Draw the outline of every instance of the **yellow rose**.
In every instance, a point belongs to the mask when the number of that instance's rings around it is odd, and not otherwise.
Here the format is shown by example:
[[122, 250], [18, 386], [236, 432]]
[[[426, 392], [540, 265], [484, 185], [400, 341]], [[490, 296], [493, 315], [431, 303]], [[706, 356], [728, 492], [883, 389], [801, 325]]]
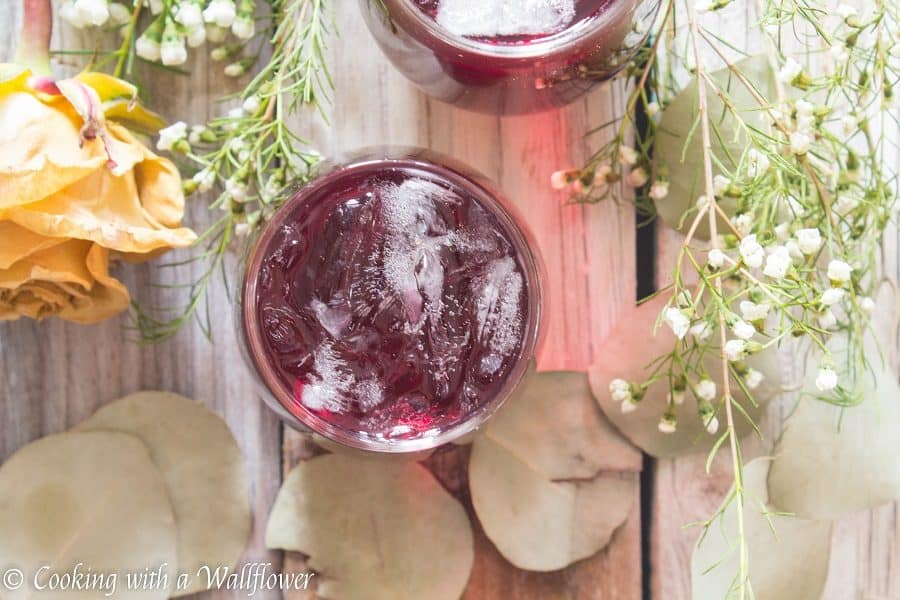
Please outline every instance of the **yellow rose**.
[[55, 82], [32, 76], [30, 71], [9, 65], [0, 65], [0, 321], [25, 316], [38, 319], [55, 315], [74, 322], [91, 323], [106, 319], [128, 308], [130, 301], [127, 289], [108, 273], [111, 257], [139, 263], [171, 248], [188, 246], [197, 238], [190, 229], [179, 227], [184, 211], [184, 200], [179, 173], [171, 161], [157, 156], [117, 121], [125, 121], [135, 129], [158, 130], [158, 118], [134, 103], [134, 88], [127, 83], [102, 74], [86, 73], [72, 79]]

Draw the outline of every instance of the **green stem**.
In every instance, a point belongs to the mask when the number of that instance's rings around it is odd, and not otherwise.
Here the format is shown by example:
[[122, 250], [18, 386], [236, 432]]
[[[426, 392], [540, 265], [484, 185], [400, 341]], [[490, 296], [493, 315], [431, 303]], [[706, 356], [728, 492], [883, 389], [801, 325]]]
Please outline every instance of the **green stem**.
[[50, 64], [50, 54], [49, 49], [52, 30], [52, 13], [51, 0], [23, 0], [23, 27], [14, 60], [19, 65], [30, 68], [35, 74], [48, 76], [52, 75]]

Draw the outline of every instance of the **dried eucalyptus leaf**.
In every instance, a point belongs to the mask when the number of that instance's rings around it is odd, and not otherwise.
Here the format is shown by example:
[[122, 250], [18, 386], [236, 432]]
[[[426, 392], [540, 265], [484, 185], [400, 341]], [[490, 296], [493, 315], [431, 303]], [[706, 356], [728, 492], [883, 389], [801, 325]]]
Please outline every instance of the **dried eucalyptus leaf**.
[[204, 590], [202, 578], [193, 576], [203, 565], [211, 568], [235, 566], [247, 542], [251, 526], [249, 487], [244, 460], [231, 431], [220, 417], [195, 401], [172, 393], [144, 391], [128, 396], [105, 406], [78, 427], [79, 431], [107, 430], [118, 431], [135, 435], [147, 445], [154, 462], [161, 471], [171, 498], [178, 527], [178, 564], [180, 572], [191, 574], [189, 588], [177, 591], [177, 596]]
[[320, 574], [318, 594], [327, 598], [380, 600], [457, 599], [463, 592], [474, 560], [473, 537], [470, 523], [463, 507], [439, 485], [429, 471], [417, 463], [389, 462], [331, 454], [302, 462], [289, 474], [279, 493], [269, 518], [266, 533], [266, 547], [301, 552], [310, 556], [309, 566]]
[[[473, 505], [487, 535], [506, 558], [519, 568], [536, 571], [557, 570], [596, 553], [608, 544], [615, 530], [627, 519], [635, 500], [635, 472], [641, 468], [641, 455], [609, 425], [597, 409], [589, 390], [586, 375], [579, 373], [556, 372], [537, 374], [499, 412], [473, 444], [469, 468], [469, 481]], [[612, 469], [632, 472], [613, 474]]]
[[[664, 434], [658, 430], [659, 421], [668, 404], [668, 380], [658, 381], [649, 388], [634, 412], [623, 414], [619, 403], [612, 401], [609, 390], [610, 381], [617, 378], [641, 383], [652, 373], [648, 366], [656, 358], [672, 351], [675, 339], [669, 328], [663, 325], [653, 334], [654, 324], [669, 298], [662, 294], [636, 308], [628, 315], [619, 320], [619, 324], [599, 347], [597, 361], [589, 371], [590, 382], [595, 398], [610, 421], [634, 444], [650, 455], [659, 458], [676, 457], [699, 452], [709, 452], [718, 437], [706, 432], [698, 416], [696, 400], [689, 391], [683, 404], [677, 407], [678, 424], [676, 433]], [[756, 424], [764, 413], [764, 406], [781, 392], [783, 379], [776, 352], [767, 351], [750, 358], [746, 363], [764, 375], [764, 380], [753, 393], [755, 407], [740, 389], [733, 389], [734, 397]], [[718, 390], [722, 390], [721, 366], [716, 352], [711, 352], [707, 359], [707, 369], [715, 382]], [[741, 438], [754, 430], [740, 411], [735, 411], [736, 428]]]
[[[900, 462], [896, 459], [900, 444], [900, 387], [895, 374], [883, 362], [874, 341], [868, 339], [866, 347], [871, 370], [860, 375], [859, 390], [862, 394], [862, 403], [857, 406], [841, 408], [816, 398], [820, 395], [815, 386], [816, 369], [812, 368], [799, 404], [786, 423], [784, 432], [775, 449], [775, 457], [768, 479], [769, 492], [773, 506], [805, 518], [836, 519], [848, 513], [874, 507], [900, 498]], [[837, 365], [845, 364], [846, 341], [844, 337], [833, 339], [832, 352]], [[850, 390], [857, 388], [855, 378], [844, 373], [840, 381]]]
[[[11, 457], [0, 469], [0, 565], [18, 568], [25, 574], [25, 585], [17, 591], [3, 590], [5, 599], [40, 597], [41, 593], [33, 584], [35, 574], [44, 566], [57, 573], [73, 572], [77, 564], [107, 578], [115, 573], [117, 578], [116, 599], [138, 598], [142, 600], [166, 599], [175, 580], [177, 530], [172, 508], [162, 476], [139, 439], [128, 434], [108, 432], [83, 432], [50, 436], [27, 445]], [[160, 568], [167, 574], [169, 586], [160, 589], [128, 590], [125, 574]], [[108, 597], [109, 588], [98, 584], [94, 589], [70, 591], [55, 596], [75, 600], [98, 600]], [[48, 573], [38, 580], [46, 586]]]
[[[818, 600], [821, 596], [827, 579], [832, 528], [831, 522], [810, 520], [772, 514], [766, 491], [766, 479], [770, 466], [769, 459], [757, 459], [745, 465], [743, 471], [745, 493], [744, 520], [748, 557], [750, 584], [755, 598], [770, 600]], [[732, 502], [696, 545], [691, 561], [692, 597], [696, 600], [702, 600], [737, 597], [739, 562], [736, 503]]]
[[[667, 166], [669, 175], [669, 194], [663, 199], [655, 202], [657, 212], [666, 224], [685, 233], [690, 226], [697, 198], [705, 194], [703, 173], [703, 153], [700, 129], [696, 122], [698, 101], [696, 80], [692, 78], [682, 91], [678, 93], [663, 111], [659, 126], [660, 131], [654, 147], [655, 172], [659, 172], [662, 166]], [[708, 94], [712, 152], [732, 171], [737, 167], [747, 143], [746, 136], [737, 125], [736, 119], [726, 108], [721, 98], [715, 94]], [[765, 114], [751, 93], [726, 68], [710, 74], [719, 86], [727, 90], [742, 120], [762, 127]], [[774, 97], [774, 77], [766, 56], [758, 55], [739, 61], [736, 66], [756, 87], [763, 97]], [[736, 207], [736, 199], [724, 197], [720, 203], [726, 213], [733, 214]], [[708, 222], [704, 221], [697, 230], [696, 238], [709, 239]], [[714, 175], [722, 172], [714, 164]], [[720, 231], [726, 226], [720, 218]]]

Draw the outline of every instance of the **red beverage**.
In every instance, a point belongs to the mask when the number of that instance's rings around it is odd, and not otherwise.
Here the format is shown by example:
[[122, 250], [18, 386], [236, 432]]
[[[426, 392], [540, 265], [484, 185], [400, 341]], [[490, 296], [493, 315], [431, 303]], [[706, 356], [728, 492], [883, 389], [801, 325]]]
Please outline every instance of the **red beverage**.
[[252, 253], [243, 293], [243, 323], [253, 363], [268, 388], [297, 423], [346, 444], [371, 450], [402, 451], [431, 447], [470, 431], [498, 406], [522, 376], [535, 348], [540, 298], [537, 266], [522, 230], [493, 192], [467, 173], [423, 159], [417, 152], [407, 152], [403, 159], [360, 159], [326, 174], [289, 200], [266, 228]]
[[517, 114], [541, 111], [568, 104], [618, 72], [645, 41], [649, 26], [659, 6], [659, 0], [360, 0], [370, 29], [387, 56], [399, 70], [427, 93], [439, 99], [475, 111], [499, 114]]

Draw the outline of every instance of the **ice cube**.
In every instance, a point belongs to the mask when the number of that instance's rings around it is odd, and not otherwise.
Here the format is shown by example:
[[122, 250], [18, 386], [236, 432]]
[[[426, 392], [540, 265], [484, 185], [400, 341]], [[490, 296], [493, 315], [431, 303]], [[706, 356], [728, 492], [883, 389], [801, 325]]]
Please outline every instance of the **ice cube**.
[[314, 353], [313, 372], [302, 389], [301, 400], [304, 405], [312, 410], [325, 410], [335, 413], [344, 413], [350, 409], [349, 392], [355, 381], [354, 376], [346, 370], [345, 366], [337, 355], [331, 343], [326, 342], [319, 346]]
[[441, 300], [444, 281], [444, 268], [441, 259], [441, 250], [454, 244], [456, 237], [439, 215], [436, 203], [456, 203], [460, 200], [454, 193], [431, 182], [419, 179], [409, 179], [401, 184], [388, 186], [381, 190], [382, 220], [384, 227], [383, 270], [386, 283], [402, 301], [406, 310], [409, 322], [413, 329], [420, 329], [427, 313], [438, 317], [441, 311]]
[[441, 0], [436, 18], [438, 24], [456, 35], [474, 37], [487, 37], [546, 34], [557, 33], [568, 27], [575, 17], [575, 0]]
[[473, 292], [480, 342], [501, 356], [506, 356], [518, 346], [523, 325], [520, 307], [520, 298], [524, 283], [521, 273], [517, 270], [515, 260], [509, 256], [493, 261], [487, 265], [484, 275], [474, 280]]
[[338, 299], [326, 304], [317, 298], [314, 298], [310, 304], [310, 308], [317, 318], [320, 324], [332, 337], [336, 339], [340, 338], [344, 330], [350, 322], [352, 317], [350, 307], [346, 300]]
[[376, 379], [369, 379], [360, 383], [356, 386], [355, 393], [359, 407], [364, 412], [369, 412], [383, 402], [384, 398], [384, 392], [381, 384]]

